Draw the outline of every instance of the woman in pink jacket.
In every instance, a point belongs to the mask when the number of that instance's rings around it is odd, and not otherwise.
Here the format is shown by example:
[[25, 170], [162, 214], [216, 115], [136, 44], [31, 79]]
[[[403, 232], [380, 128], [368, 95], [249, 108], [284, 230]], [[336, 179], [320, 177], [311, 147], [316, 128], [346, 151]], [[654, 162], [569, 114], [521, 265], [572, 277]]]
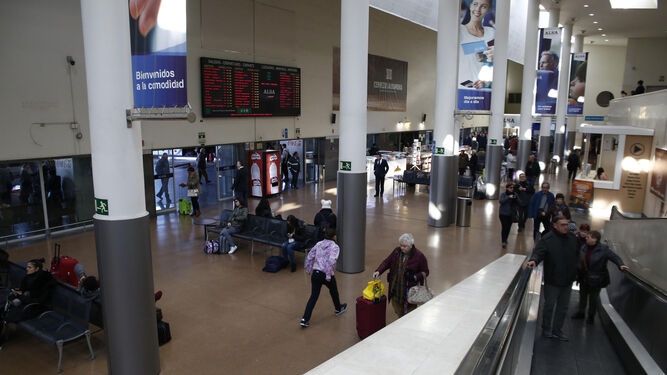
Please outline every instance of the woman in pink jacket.
[[339, 255], [340, 250], [335, 241], [336, 237], [335, 229], [329, 228], [325, 233], [324, 239], [316, 244], [308, 254], [305, 263], [305, 269], [307, 273], [311, 274], [311, 295], [307, 303], [305, 311], [300, 323], [301, 327], [309, 327], [311, 315], [319, 296], [322, 285], [325, 285], [329, 290], [335, 308], [334, 312], [336, 316], [343, 314], [347, 308], [347, 303], [341, 304], [339, 298], [336, 281], [334, 274], [335, 265]]

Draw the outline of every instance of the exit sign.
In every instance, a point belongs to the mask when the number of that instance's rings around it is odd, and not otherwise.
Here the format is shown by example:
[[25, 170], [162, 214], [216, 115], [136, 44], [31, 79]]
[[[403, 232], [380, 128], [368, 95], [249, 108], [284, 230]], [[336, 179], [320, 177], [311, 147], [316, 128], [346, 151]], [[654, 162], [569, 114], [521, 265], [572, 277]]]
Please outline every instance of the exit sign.
[[343, 171], [351, 171], [351, 161], [341, 161], [340, 164], [340, 170]]

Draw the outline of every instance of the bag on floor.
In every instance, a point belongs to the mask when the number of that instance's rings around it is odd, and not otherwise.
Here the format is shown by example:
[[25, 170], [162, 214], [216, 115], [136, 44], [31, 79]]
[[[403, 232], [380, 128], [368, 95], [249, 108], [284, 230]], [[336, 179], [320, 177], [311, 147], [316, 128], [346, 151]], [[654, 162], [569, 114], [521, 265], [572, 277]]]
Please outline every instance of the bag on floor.
[[427, 280], [426, 273], [422, 272], [424, 283], [424, 285], [418, 285], [411, 287], [408, 291], [408, 295], [407, 300], [409, 304], [419, 305], [425, 303], [433, 298], [433, 294], [431, 290], [427, 287]]
[[204, 253], [209, 254], [219, 254], [220, 252], [220, 245], [218, 241], [216, 240], [207, 240], [209, 241], [205, 241], [204, 252]]
[[220, 236], [218, 241], [219, 243], [219, 250], [218, 254], [228, 254], [230, 250], [231, 245], [229, 243], [223, 236]]
[[190, 214], [192, 210], [192, 205], [191, 203], [188, 199], [184, 198], [180, 198], [178, 202], [178, 210], [179, 214], [184, 215], [188, 215]]
[[170, 327], [168, 323], [164, 321], [159, 321], [157, 324], [158, 340], [159, 346], [163, 345], [171, 340], [171, 336]]
[[78, 287], [79, 281], [74, 271], [74, 267], [79, 263], [78, 260], [68, 256], [61, 256], [61, 247], [59, 243], [55, 243], [55, 254], [51, 261], [51, 265], [50, 272], [54, 278], [72, 286]]
[[285, 257], [281, 256], [272, 256], [266, 259], [265, 266], [261, 271], [272, 273], [276, 273], [287, 266], [289, 262]]
[[386, 313], [387, 297], [383, 295], [377, 303], [368, 300], [361, 296], [356, 299], [356, 325], [358, 336], [363, 339], [371, 335], [386, 326]]
[[386, 291], [384, 285], [379, 278], [368, 283], [367, 287], [363, 290], [362, 295], [364, 299], [378, 303], [383, 294], [384, 296]]

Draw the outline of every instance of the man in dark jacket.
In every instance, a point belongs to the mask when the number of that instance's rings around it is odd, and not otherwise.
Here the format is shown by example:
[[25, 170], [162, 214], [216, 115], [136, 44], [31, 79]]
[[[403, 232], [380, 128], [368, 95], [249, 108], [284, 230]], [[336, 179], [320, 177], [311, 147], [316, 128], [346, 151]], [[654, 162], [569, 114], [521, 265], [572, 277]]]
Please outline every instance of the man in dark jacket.
[[466, 167], [468, 166], [469, 162], [468, 156], [466, 154], [464, 150], [461, 150], [459, 156], [458, 166], [459, 170], [459, 175], [463, 176], [465, 173]]
[[468, 164], [471, 172], [471, 176], [475, 177], [476, 175], [476, 170], [478, 162], [478, 158], [476, 150], [474, 148], [472, 149], [470, 159]]
[[587, 323], [591, 324], [594, 322], [600, 290], [608, 285], [610, 280], [609, 273], [607, 267], [607, 262], [611, 261], [617, 265], [622, 272], [628, 269], [619, 256], [614, 253], [607, 245], [600, 243], [601, 235], [599, 231], [591, 231], [586, 237], [586, 244], [581, 247], [579, 254], [579, 269], [577, 281], [580, 285], [579, 307], [577, 313], [571, 317], [574, 319], [584, 319], [586, 308], [588, 302], [589, 307]]
[[206, 168], [207, 166], [207, 156], [206, 151], [204, 147], [201, 147], [198, 154], [196, 159], [198, 172], [200, 179], [200, 185], [201, 183], [201, 178], [204, 177], [206, 182], [206, 183], [210, 183], [212, 181], [209, 180]]
[[527, 163], [526, 162], [525, 171], [528, 182], [531, 186], [534, 186], [541, 172], [541, 169], [538, 162], [536, 160], [535, 155], [531, 154]]
[[528, 211], [528, 217], [533, 219], [534, 238], [536, 238], [540, 228], [540, 224], [544, 224], [545, 231], [548, 231], [550, 226], [549, 217], [547, 213], [548, 209], [555, 201], [554, 195], [549, 191], [550, 187], [550, 183], [544, 182], [541, 187], [542, 190], [533, 195], [530, 201]]
[[288, 159], [288, 166], [292, 176], [291, 188], [297, 189], [298, 187], [298, 178], [300, 170], [300, 160], [298, 152], [294, 152], [292, 156]]
[[576, 236], [568, 231], [569, 220], [561, 216], [556, 216], [552, 223], [552, 230], [543, 237], [536, 245], [526, 267], [532, 268], [544, 260], [544, 290], [545, 298], [542, 327], [544, 337], [557, 339], [568, 342], [569, 338], [561, 331], [567, 313], [570, 297], [572, 283], [576, 278], [579, 258], [578, 251], [578, 242]]
[[241, 198], [245, 201], [247, 201], [248, 191], [248, 176], [246, 168], [244, 168], [243, 164], [239, 161], [237, 161], [237, 168], [236, 173], [232, 187], [236, 197]]
[[337, 219], [331, 208], [332, 201], [326, 200], [321, 200], [322, 209], [318, 212], [314, 218], [314, 226], [318, 227], [318, 241], [324, 240], [324, 235], [327, 229], [336, 229], [336, 223]]
[[580, 159], [578, 154], [578, 150], [573, 150], [568, 157], [567, 161], [568, 177], [568, 181], [573, 180], [576, 176], [577, 171], [580, 166]]
[[377, 153], [376, 160], [374, 164], [374, 173], [376, 182], [375, 187], [376, 192], [374, 197], [382, 196], [384, 192], [384, 180], [389, 168], [388, 164], [386, 160], [382, 158], [381, 154]]
[[525, 173], [520, 173], [519, 177], [519, 181], [516, 185], [515, 190], [518, 196], [518, 231], [521, 232], [524, 230], [526, 221], [528, 216], [528, 208], [530, 201], [532, 197], [535, 192], [534, 188], [528, 181]]

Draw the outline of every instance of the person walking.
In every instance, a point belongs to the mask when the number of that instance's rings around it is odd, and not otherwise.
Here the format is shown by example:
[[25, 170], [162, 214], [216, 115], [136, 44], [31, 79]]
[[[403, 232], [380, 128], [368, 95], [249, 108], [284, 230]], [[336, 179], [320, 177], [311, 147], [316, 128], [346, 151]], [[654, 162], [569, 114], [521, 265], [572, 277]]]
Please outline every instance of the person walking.
[[518, 206], [517, 195], [514, 190], [514, 184], [511, 182], [506, 184], [506, 191], [502, 193], [499, 198], [500, 207], [499, 208], [499, 218], [501, 222], [501, 235], [502, 247], [504, 250], [507, 246], [507, 240], [513, 221], [514, 216], [517, 214]]
[[321, 210], [315, 215], [314, 220], [314, 226], [318, 228], [318, 242], [325, 238], [324, 237], [326, 231], [331, 228], [335, 231], [336, 229], [337, 217], [333, 212], [331, 208], [332, 204], [331, 200], [326, 200], [322, 199], [321, 202]]
[[525, 228], [525, 223], [527, 219], [528, 215], [528, 207], [533, 194], [535, 193], [534, 187], [528, 181], [525, 173], [520, 173], [518, 182], [515, 186], [515, 190], [517, 194], [518, 212], [518, 232], [522, 232]]
[[237, 161], [237, 168], [233, 184], [232, 185], [232, 189], [235, 195], [235, 197], [244, 199], [242, 200], [247, 202], [248, 192], [248, 175], [247, 170], [240, 161]]
[[381, 154], [377, 153], [376, 156], [376, 160], [374, 166], [374, 173], [376, 182], [375, 187], [375, 193], [374, 197], [383, 196], [384, 190], [384, 181], [385, 177], [388, 172], [389, 168], [388, 164], [386, 160], [382, 158]]
[[568, 181], [574, 180], [576, 176], [577, 170], [579, 169], [580, 165], [580, 159], [578, 154], [578, 150], [573, 150], [568, 157], [567, 162], [568, 177]]
[[541, 173], [541, 169], [536, 159], [535, 155], [531, 154], [527, 163], [526, 162], [525, 171], [527, 180], [530, 185], [534, 187], [536, 182], [539, 177]]
[[192, 212], [190, 216], [198, 217], [200, 214], [200, 207], [198, 201], [198, 197], [201, 193], [200, 177], [192, 166], [187, 167], [188, 177], [186, 182], [180, 184], [181, 187], [187, 187], [188, 191], [187, 195], [190, 197], [192, 204]]
[[569, 304], [572, 282], [576, 279], [579, 260], [579, 252], [576, 236], [568, 230], [569, 221], [560, 215], [552, 220], [553, 229], [538, 241], [526, 266], [532, 268], [544, 260], [544, 291], [545, 297], [542, 327], [544, 337], [557, 339], [563, 341], [569, 340], [562, 330]]
[[204, 147], [201, 147], [198, 154], [197, 159], [197, 164], [198, 172], [200, 179], [200, 185], [201, 183], [201, 177], [205, 178], [206, 183], [210, 183], [211, 181], [209, 180], [206, 168], [207, 166], [207, 159], [206, 151]]
[[476, 176], [476, 171], [478, 162], [478, 158], [476, 149], [474, 147], [471, 152], [471, 154], [470, 159], [468, 164], [471, 174], [471, 175], [474, 179]]
[[548, 231], [550, 226], [549, 217], [547, 213], [548, 209], [555, 201], [554, 195], [549, 191], [550, 187], [549, 183], [543, 182], [541, 188], [542, 190], [533, 195], [530, 201], [528, 211], [528, 217], [533, 219], [533, 229], [534, 239], [537, 239], [537, 235], [539, 232], [540, 224], [544, 224], [545, 231]]
[[377, 268], [373, 275], [374, 279], [378, 278], [384, 271], [389, 270], [387, 280], [389, 287], [389, 293], [388, 297], [396, 314], [399, 318], [414, 310], [418, 306], [407, 303], [407, 293], [410, 288], [424, 282], [425, 277], [429, 275], [428, 263], [423, 253], [414, 246], [414, 238], [412, 234], [408, 233], [404, 233], [399, 237], [398, 242], [399, 246], [394, 249], [383, 261]]
[[311, 275], [311, 294], [308, 301], [302, 318], [300, 322], [301, 327], [306, 328], [310, 326], [310, 321], [312, 312], [319, 297], [320, 292], [323, 285], [328, 288], [335, 308], [334, 312], [336, 316], [343, 314], [347, 309], [347, 303], [341, 303], [334, 274], [335, 265], [339, 256], [340, 250], [336, 241], [336, 234], [335, 230], [330, 228], [325, 234], [325, 239], [317, 243], [308, 254], [304, 266], [306, 272]]
[[280, 159], [281, 163], [281, 167], [282, 181], [284, 181], [288, 182], [289, 178], [288, 163], [288, 161], [291, 155], [290, 154], [285, 144], [282, 145], [282, 150]]
[[298, 152], [294, 152], [292, 156], [290, 157], [288, 161], [288, 165], [289, 169], [292, 174], [292, 176], [291, 187], [294, 189], [298, 189], [298, 178], [300, 170], [301, 164]]
[[459, 170], [459, 175], [461, 176], [465, 175], [465, 171], [469, 161], [467, 156], [465, 152], [465, 150], [461, 150], [459, 156], [458, 166]]
[[588, 307], [587, 324], [593, 324], [597, 308], [597, 303], [601, 289], [609, 285], [610, 279], [609, 273], [607, 267], [607, 262], [611, 261], [617, 265], [620, 271], [625, 271], [629, 269], [623, 262], [621, 258], [610, 249], [607, 245], [600, 243], [601, 235], [599, 231], [591, 231], [585, 236], [586, 244], [580, 247], [579, 258], [579, 271], [577, 279], [580, 285], [578, 312], [571, 317], [574, 319], [584, 319], [587, 305]]
[[161, 201], [163, 193], [166, 198], [167, 204], [168, 206], [171, 201], [169, 194], [169, 190], [168, 186], [170, 177], [169, 176], [169, 170], [168, 153], [163, 153], [161, 157], [156, 164], [155, 171], [156, 174], [161, 181], [161, 187], [156, 195]]

